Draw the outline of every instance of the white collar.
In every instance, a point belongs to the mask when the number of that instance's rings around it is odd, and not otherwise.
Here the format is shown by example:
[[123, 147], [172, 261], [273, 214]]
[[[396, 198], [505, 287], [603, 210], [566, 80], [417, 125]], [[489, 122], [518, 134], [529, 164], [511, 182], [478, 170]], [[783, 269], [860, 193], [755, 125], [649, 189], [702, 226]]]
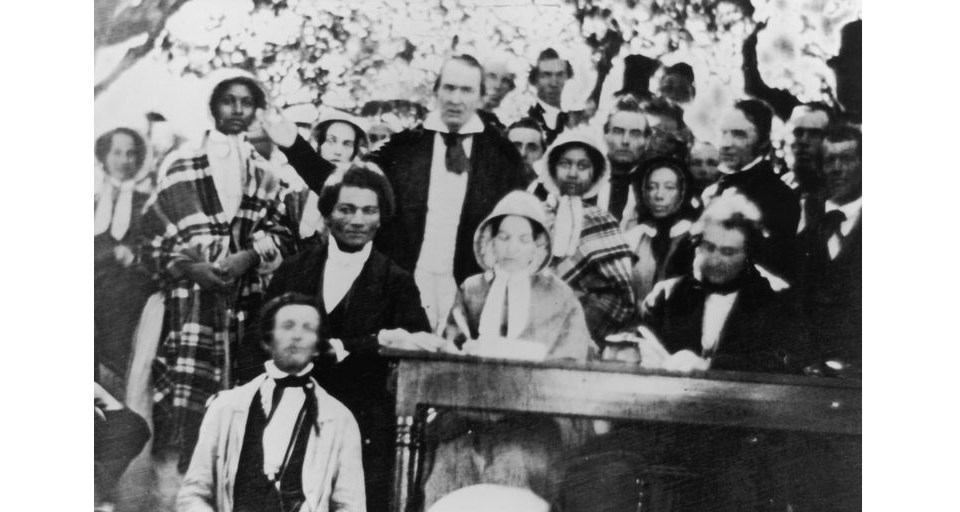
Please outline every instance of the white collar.
[[763, 155], [760, 155], [750, 162], [738, 170], [734, 170], [727, 166], [726, 164], [722, 163], [718, 166], [718, 170], [723, 174], [733, 174], [749, 170], [753, 167], [757, 165], [761, 162], [767, 158]]
[[553, 118], [557, 117], [561, 111], [561, 109], [548, 104], [544, 102], [538, 98], [537, 103], [541, 107], [544, 112], [544, 117], [549, 116]]
[[340, 249], [335, 239], [331, 237], [328, 246], [328, 260], [343, 265], [361, 265], [365, 263], [369, 257], [372, 247], [372, 242], [367, 242], [361, 250], [354, 252], [345, 252]]
[[[439, 111], [434, 111], [429, 113], [423, 124], [423, 128], [441, 133], [450, 133], [449, 128], [442, 122]], [[457, 133], [463, 135], [467, 135], [480, 133], [484, 131], [484, 125], [479, 116], [474, 112], [468, 120], [460, 129]]]
[[842, 236], [847, 236], [852, 230], [854, 225], [858, 219], [862, 210], [862, 196], [843, 205], [839, 205], [831, 200], [827, 200], [824, 207], [825, 213], [836, 210], [840, 211], [845, 215], [845, 219], [841, 224], [840, 229]]
[[[287, 377], [291, 375], [278, 368], [272, 359], [264, 363], [265, 370], [268, 377], [274, 380], [276, 380]], [[294, 376], [300, 377], [309, 374], [313, 367], [313, 362], [309, 363], [299, 372]]]
[[862, 207], [862, 196], [841, 206], [832, 200], [825, 201], [825, 212], [828, 212], [836, 210], [840, 210], [846, 215], [848, 219], [858, 215]]

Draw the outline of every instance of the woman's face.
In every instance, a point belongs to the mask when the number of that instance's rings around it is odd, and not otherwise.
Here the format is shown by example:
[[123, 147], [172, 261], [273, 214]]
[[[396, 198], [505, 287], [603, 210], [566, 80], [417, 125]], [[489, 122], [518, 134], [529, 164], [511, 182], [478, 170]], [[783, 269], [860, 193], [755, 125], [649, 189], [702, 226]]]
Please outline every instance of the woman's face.
[[325, 138], [320, 145], [320, 152], [322, 157], [326, 160], [336, 164], [349, 162], [353, 157], [356, 139], [356, 133], [352, 126], [343, 122], [334, 122], [327, 127]]
[[104, 164], [105, 169], [108, 174], [116, 179], [123, 180], [133, 176], [136, 172], [137, 156], [136, 145], [134, 139], [130, 135], [123, 133], [117, 133], [112, 136], [110, 149], [106, 156]]
[[536, 243], [530, 221], [524, 217], [512, 215], [504, 217], [494, 238], [493, 245], [497, 267], [505, 271], [510, 272], [526, 269], [531, 265], [536, 249]]
[[307, 305], [293, 304], [281, 307], [275, 314], [273, 331], [267, 348], [278, 368], [287, 373], [298, 373], [310, 363], [317, 354], [319, 337], [320, 321], [319, 313], [315, 307]]
[[593, 184], [594, 168], [593, 163], [585, 149], [579, 146], [575, 146], [565, 150], [557, 161], [556, 166], [556, 177], [559, 187], [564, 195], [575, 196], [581, 196], [587, 192]]
[[674, 170], [663, 166], [651, 172], [644, 187], [644, 202], [655, 218], [661, 218], [671, 215], [679, 209], [682, 198], [678, 176]]

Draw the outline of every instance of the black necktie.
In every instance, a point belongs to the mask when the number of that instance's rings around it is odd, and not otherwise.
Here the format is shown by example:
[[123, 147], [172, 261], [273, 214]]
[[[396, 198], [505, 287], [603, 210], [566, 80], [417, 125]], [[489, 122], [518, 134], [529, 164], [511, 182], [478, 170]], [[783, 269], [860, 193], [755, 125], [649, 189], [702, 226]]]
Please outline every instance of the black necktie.
[[823, 230], [826, 239], [828, 239], [834, 235], [836, 235], [842, 238], [841, 227], [842, 223], [846, 220], [846, 215], [840, 210], [832, 210], [824, 214], [822, 222]]
[[462, 141], [467, 136], [456, 133], [441, 133], [446, 146], [445, 159], [445, 164], [448, 171], [459, 175], [466, 171], [469, 166], [469, 161], [464, 149]]
[[298, 376], [289, 375], [280, 379], [275, 379], [275, 387], [272, 394], [272, 405], [269, 417], [267, 419], [268, 423], [277, 410], [285, 388], [298, 387], [304, 389], [305, 400], [304, 405], [306, 408], [306, 419], [316, 428], [318, 406], [315, 393], [313, 391], [314, 384], [308, 375]]

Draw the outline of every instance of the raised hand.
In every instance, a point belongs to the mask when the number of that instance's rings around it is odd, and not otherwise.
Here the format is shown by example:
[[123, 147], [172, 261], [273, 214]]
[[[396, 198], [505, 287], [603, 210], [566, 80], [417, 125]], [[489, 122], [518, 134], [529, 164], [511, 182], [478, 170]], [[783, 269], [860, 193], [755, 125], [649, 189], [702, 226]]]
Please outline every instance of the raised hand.
[[257, 118], [269, 138], [276, 144], [282, 147], [287, 148], [293, 145], [298, 134], [297, 126], [286, 118], [276, 106], [270, 106], [267, 111], [258, 108], [257, 114]]

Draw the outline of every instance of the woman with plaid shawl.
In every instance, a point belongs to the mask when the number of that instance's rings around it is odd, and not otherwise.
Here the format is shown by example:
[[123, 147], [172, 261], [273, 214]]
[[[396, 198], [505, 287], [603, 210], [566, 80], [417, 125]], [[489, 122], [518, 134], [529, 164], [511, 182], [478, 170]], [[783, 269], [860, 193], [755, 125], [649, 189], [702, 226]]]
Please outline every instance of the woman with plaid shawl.
[[265, 274], [272, 272], [292, 249], [293, 238], [282, 201], [286, 185], [277, 186], [265, 162], [242, 136], [252, 122], [257, 108], [265, 108], [264, 92], [250, 78], [238, 77], [219, 82], [211, 95], [210, 108], [217, 129], [208, 132], [200, 149], [176, 155], [161, 176], [158, 191], [146, 208], [143, 221], [145, 237], [140, 256], [143, 264], [159, 278], [165, 295], [164, 334], [154, 364], [156, 438], [159, 446], [174, 446], [179, 449], [181, 473], [187, 468], [208, 399], [219, 391], [232, 387], [231, 369], [237, 348], [252, 312], [260, 306]]

